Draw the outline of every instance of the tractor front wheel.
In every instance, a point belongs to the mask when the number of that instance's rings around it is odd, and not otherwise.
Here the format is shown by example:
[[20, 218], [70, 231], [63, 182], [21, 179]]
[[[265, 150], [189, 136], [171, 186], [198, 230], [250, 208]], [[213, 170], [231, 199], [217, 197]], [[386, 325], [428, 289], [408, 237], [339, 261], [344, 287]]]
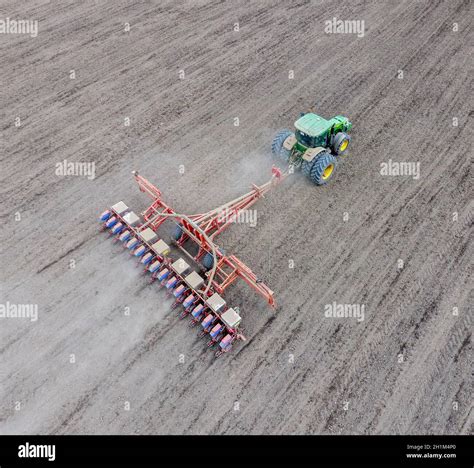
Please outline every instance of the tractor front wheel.
[[288, 162], [292, 151], [287, 150], [283, 145], [284, 141], [293, 133], [289, 130], [285, 129], [278, 132], [273, 140], [272, 145], [272, 154], [279, 157], [286, 162]]
[[334, 174], [337, 165], [336, 158], [328, 152], [324, 151], [325, 152], [320, 153], [314, 162], [311, 168], [310, 175], [310, 179], [317, 185], [322, 185], [327, 184]]
[[339, 132], [335, 135], [332, 147], [334, 153], [338, 156], [343, 155], [347, 149], [348, 146], [350, 141], [350, 136], [347, 134], [343, 132]]

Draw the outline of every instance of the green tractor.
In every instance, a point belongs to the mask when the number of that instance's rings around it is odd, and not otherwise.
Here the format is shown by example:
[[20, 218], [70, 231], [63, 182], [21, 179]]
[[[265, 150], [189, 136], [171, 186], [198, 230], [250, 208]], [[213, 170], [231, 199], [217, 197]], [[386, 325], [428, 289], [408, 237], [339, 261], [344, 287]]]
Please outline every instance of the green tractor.
[[337, 158], [345, 153], [349, 144], [350, 138], [347, 132], [352, 128], [352, 124], [346, 117], [337, 116], [327, 120], [313, 113], [302, 114], [295, 124], [295, 132], [285, 129], [277, 133], [272, 144], [272, 153], [281, 158], [292, 166], [301, 168], [302, 172], [318, 185], [324, 185], [333, 177], [337, 164]]

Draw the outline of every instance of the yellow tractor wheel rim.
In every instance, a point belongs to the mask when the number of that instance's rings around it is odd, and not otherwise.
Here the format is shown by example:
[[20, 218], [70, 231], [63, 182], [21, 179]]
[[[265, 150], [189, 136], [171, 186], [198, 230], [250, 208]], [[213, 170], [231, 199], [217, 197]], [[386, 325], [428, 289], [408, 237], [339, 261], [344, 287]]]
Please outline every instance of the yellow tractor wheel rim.
[[323, 180], [328, 179], [331, 175], [334, 169], [334, 164], [331, 164], [327, 166], [323, 172], [322, 177]]
[[344, 140], [340, 146], [339, 151], [341, 152], [345, 151], [346, 147], [347, 149], [348, 144], [348, 140]]

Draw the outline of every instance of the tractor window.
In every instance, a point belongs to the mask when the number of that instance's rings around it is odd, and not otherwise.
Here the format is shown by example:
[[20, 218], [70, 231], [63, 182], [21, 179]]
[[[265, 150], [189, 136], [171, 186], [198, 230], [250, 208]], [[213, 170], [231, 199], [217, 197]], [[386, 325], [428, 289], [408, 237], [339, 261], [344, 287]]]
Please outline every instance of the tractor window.
[[302, 132], [298, 130], [296, 133], [297, 138], [302, 144], [306, 146], [311, 147], [313, 146], [313, 138], [303, 132]]

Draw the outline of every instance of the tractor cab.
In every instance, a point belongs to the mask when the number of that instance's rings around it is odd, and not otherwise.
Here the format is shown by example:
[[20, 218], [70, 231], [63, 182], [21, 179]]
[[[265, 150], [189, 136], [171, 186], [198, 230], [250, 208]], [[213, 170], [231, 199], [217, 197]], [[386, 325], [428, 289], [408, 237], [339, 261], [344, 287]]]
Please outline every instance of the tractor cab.
[[313, 113], [306, 113], [299, 118], [295, 123], [295, 135], [297, 142], [307, 148], [312, 148], [325, 145], [328, 133], [331, 128], [331, 123], [325, 119]]
[[305, 113], [295, 123], [295, 136], [298, 143], [306, 148], [314, 148], [320, 146], [324, 147], [329, 146], [332, 142], [332, 137], [339, 132], [346, 132], [350, 130], [352, 125], [346, 117], [341, 116], [337, 116], [329, 120], [324, 119], [324, 118], [313, 113]]

